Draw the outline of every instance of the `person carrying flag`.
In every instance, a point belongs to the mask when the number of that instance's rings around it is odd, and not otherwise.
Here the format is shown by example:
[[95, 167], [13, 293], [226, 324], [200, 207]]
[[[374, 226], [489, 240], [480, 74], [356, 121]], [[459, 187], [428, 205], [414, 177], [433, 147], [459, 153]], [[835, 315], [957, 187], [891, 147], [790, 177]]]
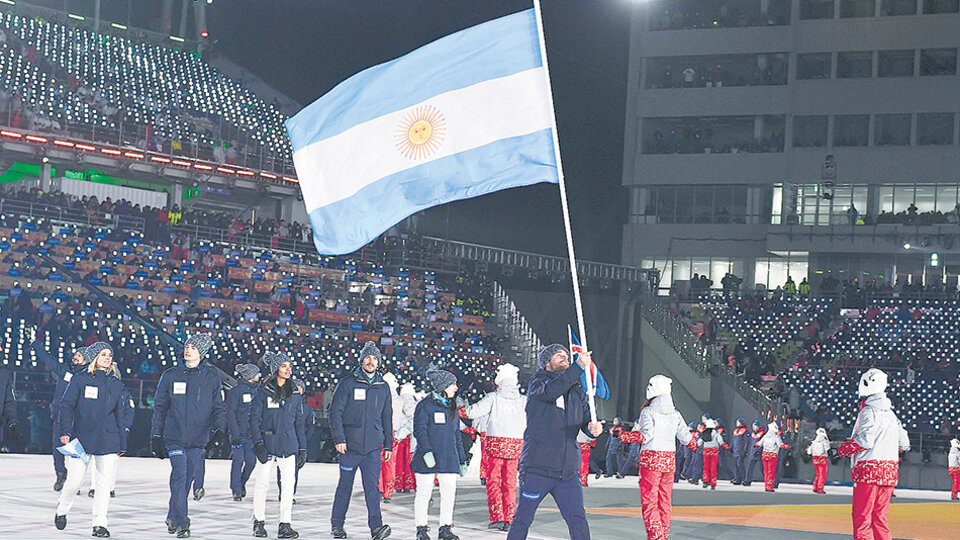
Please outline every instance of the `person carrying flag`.
[[520, 497], [514, 520], [506, 540], [522, 540], [526, 538], [538, 507], [547, 494], [552, 495], [567, 526], [572, 540], [589, 540], [590, 535], [583, 502], [583, 494], [579, 479], [580, 452], [577, 443], [577, 434], [582, 432], [595, 438], [602, 433], [603, 427], [599, 422], [591, 421], [588, 398], [580, 383], [580, 376], [592, 361], [592, 352], [581, 352], [572, 367], [569, 362], [570, 354], [561, 344], [551, 344], [540, 349], [537, 359], [539, 368], [533, 375], [528, 385], [526, 412], [526, 427], [520, 462]]

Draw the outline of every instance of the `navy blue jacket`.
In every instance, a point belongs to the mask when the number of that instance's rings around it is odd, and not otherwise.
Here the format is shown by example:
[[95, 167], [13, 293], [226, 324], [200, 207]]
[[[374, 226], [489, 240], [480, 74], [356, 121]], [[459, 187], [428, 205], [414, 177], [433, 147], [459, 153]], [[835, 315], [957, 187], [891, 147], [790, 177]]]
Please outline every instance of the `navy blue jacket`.
[[578, 475], [580, 463], [580, 451], [576, 439], [580, 430], [589, 435], [588, 426], [590, 419], [587, 397], [581, 386], [580, 377], [583, 370], [578, 364], [574, 364], [562, 373], [551, 372], [541, 369], [534, 373], [528, 385], [526, 412], [527, 426], [524, 435], [524, 443], [519, 464], [520, 473], [528, 472], [543, 476], [565, 480]]
[[83, 371], [74, 376], [68, 385], [62, 400], [59, 416], [60, 435], [78, 439], [87, 454], [98, 455], [126, 452], [126, 439], [122, 422], [123, 397], [123, 388], [120, 380], [113, 375], [102, 370], [97, 370], [93, 374]]
[[750, 430], [746, 428], [743, 428], [743, 433], [739, 435], [737, 433], [738, 428], [734, 428], [731, 447], [735, 456], [739, 456], [747, 454], [749, 447], [754, 442], [750, 435]]
[[[294, 390], [287, 398], [280, 401], [273, 399], [277, 391], [276, 380], [268, 380], [258, 389], [250, 409], [249, 430], [255, 442], [264, 441], [268, 454], [280, 457], [285, 457], [296, 454], [298, 450], [306, 448], [306, 439], [303, 422], [302, 395]], [[294, 383], [289, 380], [284, 385], [293, 388]]]
[[155, 397], [155, 407], [152, 419], [151, 436], [162, 436], [166, 444], [186, 448], [203, 448], [209, 440], [210, 432], [215, 429], [225, 430], [225, 412], [220, 379], [212, 369], [207, 368], [205, 362], [201, 362], [196, 368], [189, 368], [184, 364], [169, 368], [161, 375]]
[[[747, 433], [749, 437], [747, 446], [748, 454], [748, 459], [753, 460], [760, 460], [762, 453], [762, 446], [754, 446], [760, 440], [767, 430], [762, 429], [757, 432], [751, 431]], [[757, 434], [760, 436], [754, 439], [753, 434]]]
[[369, 382], [361, 368], [357, 368], [352, 374], [345, 377], [339, 382], [335, 390], [330, 407], [329, 421], [332, 436], [335, 444], [346, 443], [348, 450], [360, 454], [366, 454], [386, 448], [392, 448], [393, 441], [392, 410], [392, 394], [389, 387], [378, 373]]
[[121, 425], [123, 429], [124, 445], [125, 449], [127, 446], [127, 439], [134, 422], [136, 410], [136, 404], [131, 395], [126, 389], [123, 389], [121, 396], [122, 404], [120, 416]]
[[254, 433], [250, 429], [250, 417], [253, 403], [259, 388], [259, 384], [243, 381], [227, 392], [226, 403], [226, 415], [229, 434], [231, 440], [240, 439], [252, 440]]
[[77, 373], [85, 369], [85, 365], [74, 365], [71, 358], [69, 363], [61, 363], [52, 355], [43, 348], [40, 342], [34, 341], [31, 346], [37, 356], [50, 373], [55, 376], [57, 380], [51, 404], [51, 419], [54, 421], [54, 430], [58, 421], [60, 406], [66, 388], [71, 378]]
[[[416, 473], [459, 473], [459, 466], [467, 460], [462, 444], [459, 426], [459, 416], [455, 410], [452, 411], [442, 404], [434, 394], [418, 403], [415, 409], [413, 434], [416, 439], [416, 450], [411, 463], [411, 470]], [[437, 464], [432, 468], [427, 467], [423, 455], [431, 451]]]
[[2, 418], [4, 427], [12, 423], [16, 423], [18, 418], [17, 413], [15, 398], [13, 391], [13, 380], [11, 374], [7, 369], [0, 367], [0, 416]]

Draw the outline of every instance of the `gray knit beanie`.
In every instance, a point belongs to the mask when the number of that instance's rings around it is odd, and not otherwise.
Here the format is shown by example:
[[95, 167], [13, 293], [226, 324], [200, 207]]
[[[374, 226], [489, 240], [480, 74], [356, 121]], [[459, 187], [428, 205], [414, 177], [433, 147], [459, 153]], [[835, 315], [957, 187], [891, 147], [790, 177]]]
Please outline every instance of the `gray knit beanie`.
[[292, 364], [292, 360], [285, 352], [278, 352], [274, 353], [265, 353], [263, 360], [268, 367], [271, 375], [275, 374], [283, 363], [288, 362]]
[[376, 344], [372, 341], [366, 341], [360, 353], [359, 357], [361, 362], [368, 356], [376, 356], [378, 363], [382, 363], [382, 354]]
[[193, 346], [198, 350], [200, 358], [203, 359], [213, 344], [211, 336], [205, 333], [200, 333], [192, 336], [186, 341], [185, 346]]
[[542, 347], [538, 353], [537, 359], [540, 369], [544, 369], [549, 362], [552, 356], [558, 352], [561, 351], [567, 352], [569, 357], [569, 353], [566, 348], [562, 345], [556, 343]]
[[435, 370], [426, 371], [426, 376], [435, 392], [440, 393], [442, 392], [451, 385], [457, 382], [456, 376], [452, 373], [446, 370]]
[[255, 378], [260, 373], [260, 369], [254, 364], [245, 363], [243, 364], [239, 364], [236, 368], [237, 373], [245, 380], [249, 381]]
[[99, 353], [105, 350], [109, 350], [113, 352], [112, 346], [106, 342], [101, 341], [95, 343], [84, 349], [82, 353], [87, 364], [89, 364], [95, 360]]

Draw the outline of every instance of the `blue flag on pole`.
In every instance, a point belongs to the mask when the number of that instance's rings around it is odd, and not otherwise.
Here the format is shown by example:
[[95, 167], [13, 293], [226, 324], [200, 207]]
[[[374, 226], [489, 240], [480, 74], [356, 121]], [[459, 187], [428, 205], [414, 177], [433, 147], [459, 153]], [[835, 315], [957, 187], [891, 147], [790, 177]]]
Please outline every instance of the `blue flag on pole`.
[[[610, 398], [610, 393], [609, 387], [595, 363], [591, 362], [589, 369], [581, 373], [581, 383], [585, 392], [589, 392], [590, 383], [588, 376], [592, 379], [595, 389], [595, 397], [606, 400]], [[570, 349], [574, 362], [583, 350], [579, 340], [568, 324], [568, 329], [570, 341]]]
[[554, 116], [535, 14], [533, 9], [500, 18], [444, 37], [406, 55], [354, 75], [288, 120], [286, 125], [294, 151], [293, 157], [306, 209], [313, 225], [315, 246], [320, 254], [343, 254], [357, 250], [406, 217], [425, 208], [509, 188], [543, 182], [559, 183], [557, 160], [554, 148]]

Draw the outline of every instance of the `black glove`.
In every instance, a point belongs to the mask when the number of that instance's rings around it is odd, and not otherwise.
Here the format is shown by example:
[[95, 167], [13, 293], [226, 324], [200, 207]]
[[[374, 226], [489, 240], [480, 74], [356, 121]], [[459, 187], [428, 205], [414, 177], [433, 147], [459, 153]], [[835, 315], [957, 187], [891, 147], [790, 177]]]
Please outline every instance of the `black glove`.
[[17, 423], [16, 422], [9, 424], [7, 430], [7, 438], [12, 442], [19, 442], [22, 436], [22, 433]]
[[265, 464], [268, 460], [268, 455], [265, 443], [261, 440], [254, 444], [253, 450], [258, 460], [261, 464]]
[[165, 448], [164, 439], [160, 436], [153, 436], [151, 440], [151, 449], [153, 453], [157, 458], [164, 459], [168, 457], [167, 449]]
[[205, 453], [207, 457], [216, 449], [223, 445], [226, 439], [225, 435], [219, 428], [211, 432], [209, 440], [205, 448]]
[[299, 449], [297, 452], [297, 470], [303, 467], [307, 461], [307, 451], [304, 449]]
[[234, 447], [242, 446], [242, 439], [238, 438], [234, 438], [236, 439], [231, 440], [231, 446]]
[[836, 448], [829, 448], [827, 452], [828, 457], [833, 458], [834, 458], [838, 456], [838, 452]]

